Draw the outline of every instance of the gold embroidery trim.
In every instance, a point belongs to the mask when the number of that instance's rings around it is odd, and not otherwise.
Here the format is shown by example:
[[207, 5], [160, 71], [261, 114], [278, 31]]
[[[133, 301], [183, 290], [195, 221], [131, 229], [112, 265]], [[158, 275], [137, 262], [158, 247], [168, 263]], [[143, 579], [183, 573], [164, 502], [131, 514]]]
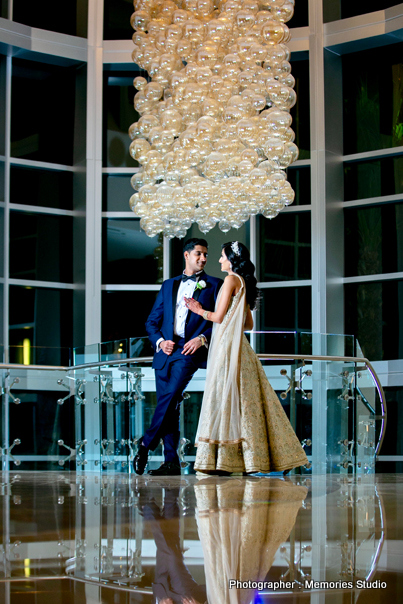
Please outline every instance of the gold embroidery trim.
[[[216, 440], [210, 439], [203, 437], [199, 437], [198, 441], [211, 444], [221, 444], [225, 445], [238, 444], [245, 440], [242, 438], [234, 440]], [[198, 443], [195, 443], [196, 447]]]

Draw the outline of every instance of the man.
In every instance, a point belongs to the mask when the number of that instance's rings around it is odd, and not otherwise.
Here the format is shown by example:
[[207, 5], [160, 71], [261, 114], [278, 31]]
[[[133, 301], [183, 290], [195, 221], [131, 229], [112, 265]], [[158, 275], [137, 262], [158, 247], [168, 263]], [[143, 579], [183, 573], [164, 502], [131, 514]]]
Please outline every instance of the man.
[[183, 392], [198, 368], [206, 366], [208, 344], [211, 337], [212, 323], [187, 309], [184, 302], [184, 297], [198, 299], [204, 308], [213, 309], [222, 280], [207, 275], [204, 270], [207, 261], [208, 245], [204, 239], [193, 238], [184, 243], [185, 270], [182, 275], [165, 281], [162, 285], [155, 303], [146, 323], [146, 329], [155, 351], [153, 362], [156, 380], [157, 406], [150, 426], [140, 441], [138, 452], [134, 459], [134, 469], [137, 474], [143, 474], [148, 461], [148, 451], [156, 449], [162, 437], [164, 448], [165, 461], [159, 469], [148, 472], [153, 475], [180, 475], [180, 465], [177, 450], [179, 442], [179, 413]]
[[146, 522], [146, 529], [151, 530], [156, 544], [156, 558], [154, 579], [152, 583], [153, 594], [159, 604], [171, 604], [177, 602], [193, 604], [204, 603], [207, 599], [205, 586], [197, 583], [193, 578], [185, 564], [183, 551], [180, 541], [180, 519], [179, 496], [180, 489], [179, 485], [175, 487], [167, 485], [164, 489], [164, 502], [162, 510], [157, 506], [152, 496], [153, 491], [147, 486], [148, 499], [142, 507], [142, 514]]

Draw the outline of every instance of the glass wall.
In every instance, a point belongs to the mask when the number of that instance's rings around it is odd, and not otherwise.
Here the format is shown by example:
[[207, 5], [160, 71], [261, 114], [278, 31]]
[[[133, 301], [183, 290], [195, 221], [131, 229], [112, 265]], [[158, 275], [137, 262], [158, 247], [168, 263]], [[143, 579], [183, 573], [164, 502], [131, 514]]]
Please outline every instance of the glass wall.
[[64, 4], [62, 14], [59, 6], [51, 0], [41, 0], [40, 9], [38, 11], [38, 6], [28, 0], [12, 0], [13, 10], [13, 20], [28, 26], [38, 28], [75, 36], [87, 37], [87, 29], [88, 5], [87, 0], [70, 0]]
[[[402, 246], [403, 156], [402, 152], [403, 138], [403, 77], [403, 44], [397, 43], [351, 53], [342, 57], [343, 89], [343, 137], [344, 153], [349, 157], [344, 163], [344, 200], [346, 204], [344, 211], [344, 274], [347, 279], [344, 292], [345, 332], [355, 334], [365, 356], [373, 360], [403, 359], [401, 326], [403, 316], [402, 287]], [[376, 4], [378, 8], [385, 8], [387, 3], [366, 3], [368, 10]], [[350, 15], [354, 5], [362, 3], [350, 3]]]
[[102, 294], [102, 342], [115, 341], [117, 349], [119, 346], [118, 338], [125, 339], [129, 333], [131, 338], [146, 336], [145, 327], [145, 323], [150, 312], [153, 307], [158, 291], [104, 291]]
[[35, 168], [24, 166], [12, 165], [10, 169], [10, 203], [73, 210], [73, 193], [74, 173], [65, 171]]
[[389, 281], [371, 281], [364, 283], [350, 283], [345, 285], [345, 317], [346, 333], [351, 333], [356, 335], [365, 357], [374, 360], [403, 359], [403, 331], [402, 327], [403, 313], [403, 280], [391, 280]]
[[11, 285], [9, 289], [9, 328], [10, 362], [23, 362], [23, 352], [24, 346], [30, 350], [29, 357], [30, 362], [23, 364], [69, 365], [70, 352], [73, 330], [73, 294], [72, 290], [27, 286], [21, 286]]
[[308, 53], [302, 52], [300, 53], [292, 53], [291, 59], [292, 67], [292, 74], [295, 79], [295, 90], [298, 101], [291, 110], [291, 114], [293, 119], [291, 126], [295, 133], [295, 142], [299, 149], [299, 159], [310, 159], [310, 112], [309, 89], [309, 60]]
[[[9, 361], [30, 364], [69, 364], [71, 346], [84, 343], [85, 219], [86, 180], [85, 174], [86, 142], [85, 138], [87, 69], [86, 64], [70, 58], [36, 53], [22, 52], [19, 57], [0, 61], [0, 76], [4, 85], [1, 89], [0, 146], [0, 170], [1, 208], [0, 227], [3, 235], [0, 257], [0, 277], [6, 284], [0, 283], [3, 314], [1, 325], [8, 325], [7, 334], [2, 333], [1, 344], [5, 342], [9, 351]], [[17, 13], [24, 3], [16, 1], [13, 6]], [[69, 18], [70, 6], [66, 15], [66, 24]], [[45, 19], [42, 27], [50, 25]], [[26, 24], [31, 13], [28, 9]]]
[[114, 175], [116, 174], [103, 174], [102, 191], [102, 207], [103, 211], [126, 212], [129, 210], [128, 200], [134, 191], [130, 184], [131, 176], [126, 174]]
[[[64, 65], [56, 65], [45, 62], [41, 63], [35, 61], [13, 58], [11, 94], [12, 92], [11, 129], [11, 157], [68, 165], [72, 165], [75, 160], [75, 128], [80, 128], [80, 124], [76, 122], [76, 97], [78, 93], [77, 71], [81, 68], [69, 61]], [[19, 109], [23, 102], [24, 109], [23, 117]], [[55, 91], [61, 92], [55, 96]]]
[[160, 284], [163, 280], [163, 256], [162, 235], [150, 238], [140, 229], [140, 221], [136, 219], [127, 219], [123, 220], [115, 219], [103, 219], [103, 284]]
[[274, 220], [270, 221], [262, 217], [258, 217], [259, 241], [260, 239], [259, 251], [258, 282], [311, 279], [311, 217], [310, 212], [285, 212], [279, 214]]
[[140, 73], [133, 74], [136, 68], [133, 64], [129, 71], [106, 71], [104, 75], [103, 92], [104, 123], [103, 126], [103, 165], [107, 167], [133, 167], [138, 165], [131, 157], [129, 153], [129, 146], [128, 129], [131, 124], [139, 119], [139, 115], [135, 110], [133, 104], [134, 95], [136, 91], [133, 86], [133, 78]]
[[344, 19], [377, 11], [387, 9], [400, 3], [399, 0], [356, 0], [352, 2], [348, 0], [323, 0], [324, 23], [340, 19]]
[[401, 146], [403, 139], [403, 116], [402, 107], [403, 85], [403, 43], [398, 43], [344, 55], [342, 60], [343, 74], [343, 103], [344, 153], [349, 154]]
[[345, 222], [345, 276], [368, 275], [403, 271], [403, 203], [392, 204], [346, 209], [344, 214]]
[[403, 194], [403, 156], [390, 156], [377, 159], [362, 160], [344, 163], [344, 190], [345, 194], [344, 199], [346, 201], [399, 194]]
[[260, 324], [259, 329], [263, 331], [288, 331], [292, 327], [295, 332], [307, 332], [311, 331], [311, 287], [277, 287], [275, 288], [264, 288], [261, 293], [262, 297], [259, 308]]
[[131, 39], [133, 32], [130, 23], [130, 18], [133, 12], [133, 2], [130, 0], [104, 0], [104, 34], [103, 36], [105, 40], [126, 40]]

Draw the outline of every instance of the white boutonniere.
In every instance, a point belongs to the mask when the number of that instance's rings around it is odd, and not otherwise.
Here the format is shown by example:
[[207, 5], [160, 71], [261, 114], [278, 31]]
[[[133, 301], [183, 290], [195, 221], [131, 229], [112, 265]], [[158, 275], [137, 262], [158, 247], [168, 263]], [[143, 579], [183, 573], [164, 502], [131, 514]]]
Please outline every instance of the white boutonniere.
[[206, 288], [206, 282], [203, 280], [201, 280], [197, 282], [196, 289], [201, 289], [199, 290]]

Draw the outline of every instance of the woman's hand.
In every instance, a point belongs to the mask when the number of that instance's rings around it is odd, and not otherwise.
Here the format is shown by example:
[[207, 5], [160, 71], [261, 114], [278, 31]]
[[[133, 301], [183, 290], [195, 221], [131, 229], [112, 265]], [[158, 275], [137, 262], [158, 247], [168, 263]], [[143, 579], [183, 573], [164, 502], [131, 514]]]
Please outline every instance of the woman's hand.
[[197, 301], [196, 301], [192, 298], [188, 298], [184, 297], [186, 307], [190, 310], [196, 314], [197, 314], [201, 315], [203, 310], [201, 304]]

